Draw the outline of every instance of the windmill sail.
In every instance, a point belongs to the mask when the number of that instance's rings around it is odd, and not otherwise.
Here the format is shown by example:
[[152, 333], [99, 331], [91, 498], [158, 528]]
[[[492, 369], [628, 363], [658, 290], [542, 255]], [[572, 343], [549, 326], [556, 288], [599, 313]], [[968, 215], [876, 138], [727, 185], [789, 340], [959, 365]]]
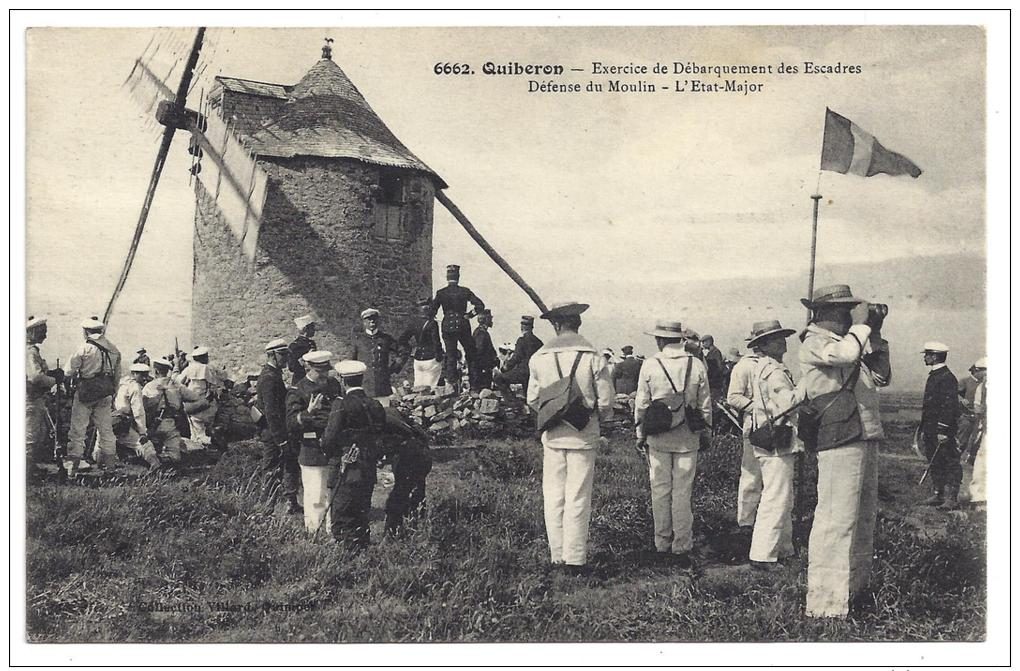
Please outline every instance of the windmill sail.
[[268, 177], [264, 170], [258, 166], [255, 155], [250, 152], [230, 129], [217, 110], [212, 110], [205, 118], [207, 128], [204, 132], [193, 126], [192, 134], [205, 154], [202, 169], [197, 176], [208, 193], [212, 194], [222, 215], [247, 258], [253, 261], [266, 195]]

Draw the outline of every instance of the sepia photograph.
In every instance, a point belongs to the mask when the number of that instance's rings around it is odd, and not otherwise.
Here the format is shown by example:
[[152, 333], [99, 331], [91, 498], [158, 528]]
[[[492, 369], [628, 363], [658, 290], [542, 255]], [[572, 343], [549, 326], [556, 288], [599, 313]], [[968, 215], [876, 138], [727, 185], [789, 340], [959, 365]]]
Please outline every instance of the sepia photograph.
[[[230, 645], [199, 654], [187, 644], [575, 644], [548, 658], [537, 645], [509, 647], [505, 663], [835, 664], [810, 646], [727, 646], [736, 643], [897, 643], [847, 646], [843, 663], [895, 665], [1009, 663], [1009, 455], [1007, 367], [1008, 311], [1008, 24], [1009, 12], [555, 12], [415, 12], [178, 12], [14, 13], [12, 101], [12, 191], [11, 234], [11, 641], [21, 662], [135, 661], [234, 663]], [[384, 646], [405, 663], [499, 662], [490, 646]], [[246, 664], [296, 663], [290, 646], [239, 646]], [[341, 663], [379, 664], [359, 645]], [[988, 362], [993, 385], [989, 441]]]

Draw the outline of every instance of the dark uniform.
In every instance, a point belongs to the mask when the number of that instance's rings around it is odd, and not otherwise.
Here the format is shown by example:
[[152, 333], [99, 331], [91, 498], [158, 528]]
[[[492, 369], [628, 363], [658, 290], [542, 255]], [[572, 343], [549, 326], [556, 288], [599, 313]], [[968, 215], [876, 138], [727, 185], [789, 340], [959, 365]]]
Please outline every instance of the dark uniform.
[[420, 319], [418, 323], [407, 328], [400, 337], [399, 344], [402, 351], [409, 352], [411, 357], [415, 360], [422, 361], [434, 360], [441, 361], [444, 352], [438, 324], [432, 317], [424, 319]]
[[372, 494], [376, 481], [376, 472], [379, 448], [386, 421], [386, 411], [378, 401], [368, 396], [364, 389], [356, 388], [332, 402], [322, 442], [326, 455], [343, 456], [333, 493], [331, 519], [331, 531], [336, 540], [357, 548], [367, 546], [370, 538], [369, 516]]
[[297, 451], [298, 444], [290, 439], [287, 422], [287, 389], [280, 369], [267, 363], [263, 368], [256, 383], [255, 406], [262, 415], [259, 423], [262, 452], [261, 466], [269, 481], [278, 483], [285, 498], [296, 503], [298, 491], [299, 468]]
[[726, 384], [725, 361], [723, 355], [719, 349], [713, 345], [704, 356], [704, 360], [707, 368], [709, 385], [712, 397], [714, 401], [718, 401], [726, 396], [728, 385]]
[[637, 392], [639, 374], [641, 368], [642, 362], [635, 357], [631, 356], [625, 358], [619, 363], [615, 367], [612, 375], [616, 393], [623, 394], [629, 394]]
[[473, 336], [476, 351], [477, 363], [475, 374], [471, 381], [472, 390], [488, 389], [492, 386], [493, 376], [493, 370], [498, 364], [498, 357], [490, 336], [487, 326], [479, 324], [474, 331]]
[[305, 369], [301, 361], [302, 356], [308, 352], [318, 350], [314, 340], [302, 334], [289, 344], [288, 349], [288, 368], [292, 374], [291, 383], [292, 386], [305, 377], [306, 373]]
[[959, 417], [959, 402], [957, 396], [957, 380], [948, 367], [942, 366], [931, 370], [925, 387], [921, 418], [921, 430], [923, 437], [925, 453], [930, 463], [929, 473], [935, 490], [935, 499], [942, 500], [943, 494], [952, 500], [956, 499], [962, 479], [962, 471], [956, 441], [957, 426]]
[[456, 284], [451, 284], [438, 290], [431, 306], [431, 314], [435, 317], [439, 308], [443, 308], [443, 317], [441, 325], [441, 332], [446, 355], [444, 366], [444, 375], [448, 384], [457, 383], [456, 359], [452, 355], [459, 343], [463, 349], [469, 372], [469, 377], [473, 379], [476, 362], [476, 355], [469, 322], [466, 314], [468, 301], [472, 304], [477, 313], [484, 309], [484, 304], [471, 290]]
[[395, 408], [386, 408], [386, 435], [381, 445], [381, 457], [390, 463], [394, 477], [394, 485], [385, 505], [386, 519], [386, 531], [391, 534], [398, 533], [406, 516], [414, 518], [420, 516], [424, 509], [426, 496], [426, 479], [432, 467], [432, 460], [429, 450], [426, 434], [415, 426], [404, 419]]
[[380, 330], [371, 335], [362, 330], [352, 336], [352, 343], [349, 359], [360, 361], [368, 366], [364, 378], [364, 390], [373, 397], [388, 397], [393, 393], [390, 376], [400, 372], [406, 360], [406, 356], [397, 341], [390, 335]]
[[516, 341], [515, 349], [506, 363], [504, 370], [498, 371], [494, 374], [494, 385], [509, 395], [511, 384], [522, 384], [526, 393], [530, 375], [529, 362], [533, 354], [539, 350], [545, 344], [532, 332], [523, 333]]
[[[286, 402], [286, 415], [287, 427], [292, 444], [299, 446], [298, 464], [306, 466], [326, 466], [330, 464], [329, 456], [322, 448], [321, 439], [326, 427], [332, 402], [343, 395], [340, 383], [332, 377], [323, 377], [314, 382], [305, 377], [287, 391]], [[316, 394], [322, 394], [324, 399], [320, 410], [310, 415], [307, 410], [311, 397]]]

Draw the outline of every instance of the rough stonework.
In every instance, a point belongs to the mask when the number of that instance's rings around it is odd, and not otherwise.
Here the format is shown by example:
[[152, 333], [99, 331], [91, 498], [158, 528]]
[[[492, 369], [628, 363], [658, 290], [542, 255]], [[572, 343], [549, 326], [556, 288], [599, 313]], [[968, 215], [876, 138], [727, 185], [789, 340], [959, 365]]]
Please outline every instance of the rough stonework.
[[[192, 330], [192, 342], [210, 347], [215, 361], [230, 370], [262, 361], [264, 344], [275, 337], [294, 338], [294, 317], [311, 312], [319, 317], [318, 345], [341, 356], [347, 353], [352, 334], [361, 327], [360, 311], [372, 306], [384, 313], [383, 329], [397, 337], [416, 314], [415, 301], [431, 295], [432, 233], [435, 188], [446, 185], [395, 138], [376, 116], [368, 126], [363, 119], [352, 122], [346, 112], [356, 106], [362, 116], [375, 114], [337, 66], [321, 60], [298, 85], [291, 87], [230, 79], [219, 95], [219, 104], [237, 131], [267, 128], [283, 154], [289, 147], [280, 145], [281, 133], [264, 124], [272, 115], [295, 137], [290, 147], [310, 152], [301, 122], [310, 123], [313, 134], [330, 130], [342, 140], [345, 124], [374, 132], [357, 151], [365, 153], [365, 160], [340, 156], [327, 146], [321, 155], [298, 154], [291, 156], [258, 154], [258, 163], [270, 177], [254, 261], [247, 260], [225, 222], [210, 192], [196, 180]], [[285, 103], [262, 94], [266, 86], [297, 93]], [[260, 93], [239, 91], [258, 84]], [[390, 160], [403, 160], [405, 165], [393, 165]]]

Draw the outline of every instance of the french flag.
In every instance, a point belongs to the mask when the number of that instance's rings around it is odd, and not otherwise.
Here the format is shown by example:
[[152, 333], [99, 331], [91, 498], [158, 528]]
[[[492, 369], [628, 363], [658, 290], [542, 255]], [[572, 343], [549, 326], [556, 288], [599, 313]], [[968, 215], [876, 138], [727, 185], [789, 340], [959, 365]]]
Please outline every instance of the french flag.
[[895, 176], [907, 174], [916, 179], [923, 172], [918, 166], [905, 156], [887, 149], [873, 136], [848, 119], [827, 108], [826, 115], [820, 168], [824, 170], [867, 177], [882, 173]]

